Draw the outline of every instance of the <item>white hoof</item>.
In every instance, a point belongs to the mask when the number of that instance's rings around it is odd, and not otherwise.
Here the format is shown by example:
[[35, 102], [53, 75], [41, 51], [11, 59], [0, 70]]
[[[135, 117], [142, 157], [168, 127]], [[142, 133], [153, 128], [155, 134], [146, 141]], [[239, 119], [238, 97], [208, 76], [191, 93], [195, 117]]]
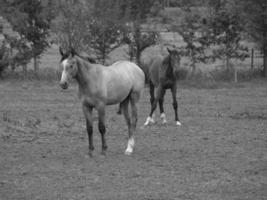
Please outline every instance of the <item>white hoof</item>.
[[181, 126], [182, 125], [180, 121], [176, 121], [176, 125], [179, 126]]
[[125, 151], [125, 155], [131, 155], [133, 151], [134, 145], [135, 141], [134, 143], [134, 138], [132, 137], [130, 138], [129, 138], [127, 146], [127, 149]]
[[160, 117], [162, 120], [162, 124], [166, 124], [167, 122], [165, 113], [162, 113], [160, 116]]
[[151, 116], [147, 117], [146, 122], [145, 121], [144, 126], [146, 126], [150, 124], [151, 122], [152, 124], [156, 122], [154, 121], [153, 117], [149, 117]]
[[125, 153], [125, 155], [131, 155], [132, 153], [132, 151], [128, 150], [126, 150]]

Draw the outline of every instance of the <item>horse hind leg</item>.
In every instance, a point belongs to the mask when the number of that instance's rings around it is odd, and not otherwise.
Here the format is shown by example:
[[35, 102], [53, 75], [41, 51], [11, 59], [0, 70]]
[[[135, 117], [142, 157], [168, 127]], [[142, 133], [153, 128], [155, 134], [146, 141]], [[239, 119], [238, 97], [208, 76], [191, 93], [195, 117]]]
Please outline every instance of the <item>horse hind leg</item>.
[[98, 110], [98, 115], [99, 119], [98, 126], [99, 131], [101, 134], [102, 148], [102, 152], [100, 152], [104, 155], [106, 154], [107, 146], [105, 135], [106, 131], [105, 122], [105, 106], [103, 105], [104, 106], [99, 106], [97, 110]]
[[132, 92], [130, 96], [131, 110], [131, 117], [129, 133], [128, 137], [128, 141], [127, 148], [125, 152], [128, 155], [130, 155], [133, 151], [134, 146], [135, 142], [134, 137], [134, 133], [136, 130], [137, 122], [138, 118], [137, 105], [138, 100], [139, 102], [140, 96], [140, 92], [138, 91], [134, 92]]
[[[150, 99], [151, 108], [152, 110], [155, 99], [154, 90], [154, 86], [152, 82], [151, 81], [149, 85]], [[152, 124], [155, 123], [153, 112], [151, 116], [149, 115], [147, 118], [145, 124], [144, 122], [144, 126], [146, 126], [150, 124], [151, 122]]]
[[130, 99], [128, 98], [126, 99], [122, 102], [120, 104], [120, 108], [124, 116], [128, 129], [128, 136], [129, 134], [127, 148], [125, 151], [125, 154], [128, 155], [129, 155], [133, 152], [134, 140], [132, 136], [133, 135], [133, 131], [132, 127], [131, 120], [129, 113], [129, 108], [128, 110], [129, 105], [129, 101]]

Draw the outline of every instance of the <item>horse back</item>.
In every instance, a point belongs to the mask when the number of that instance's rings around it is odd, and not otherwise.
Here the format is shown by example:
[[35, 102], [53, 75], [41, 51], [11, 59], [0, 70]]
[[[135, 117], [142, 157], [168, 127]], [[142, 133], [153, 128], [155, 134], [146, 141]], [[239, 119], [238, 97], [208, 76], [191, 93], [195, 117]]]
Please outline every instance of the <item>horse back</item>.
[[125, 93], [129, 94], [129, 92], [133, 90], [136, 91], [140, 91], [144, 88], [145, 80], [145, 76], [143, 70], [134, 63], [127, 61], [119, 61], [106, 68], [102, 68], [104, 73], [104, 79], [106, 87], [108, 92], [111, 91], [117, 91], [119, 94], [119, 91]]

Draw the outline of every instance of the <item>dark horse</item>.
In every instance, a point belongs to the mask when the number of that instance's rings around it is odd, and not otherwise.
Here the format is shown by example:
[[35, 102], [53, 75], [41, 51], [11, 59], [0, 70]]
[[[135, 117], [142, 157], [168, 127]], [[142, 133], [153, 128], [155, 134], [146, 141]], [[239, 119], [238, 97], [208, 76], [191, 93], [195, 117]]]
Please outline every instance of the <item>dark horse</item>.
[[[87, 58], [83, 58], [78, 55], [72, 50], [64, 54], [60, 48], [60, 52], [62, 57], [60, 63], [63, 69], [61, 77], [60, 84], [63, 89], [67, 89], [70, 77], [76, 79], [78, 83], [79, 93], [79, 98], [81, 99], [83, 111], [86, 119], [86, 124], [89, 142], [89, 155], [91, 156], [94, 149], [93, 140], [93, 122], [92, 111], [94, 107], [98, 113], [98, 127], [101, 134], [102, 146], [102, 154], [105, 154], [107, 147], [105, 136], [106, 129], [105, 126], [105, 109], [106, 105], [118, 104], [119, 103], [127, 123], [128, 129], [128, 142], [125, 154], [129, 155], [133, 152], [134, 142], [133, 134], [136, 129], [137, 117], [137, 103], [139, 100], [141, 91], [143, 90], [145, 82], [145, 76], [142, 70], [134, 63], [126, 61], [119, 61], [107, 67], [102, 65], [89, 62]], [[128, 108], [129, 102], [131, 105], [131, 116], [129, 115]]]
[[[177, 80], [176, 75], [177, 71], [180, 66], [180, 58], [179, 54], [177, 50], [171, 50], [167, 48], [169, 54], [163, 58], [158, 56], [151, 59], [149, 63], [143, 65], [143, 69], [149, 82], [150, 92], [151, 111], [145, 122], [145, 126], [155, 122], [153, 118], [153, 113], [157, 107], [157, 103], [159, 103], [160, 112], [160, 116], [164, 123], [166, 123], [166, 116], [164, 112], [163, 102], [166, 89], [170, 89], [172, 94], [174, 112], [175, 116], [176, 125], [181, 125], [178, 115], [178, 105], [176, 97], [177, 84]], [[154, 95], [154, 90], [156, 91]]]

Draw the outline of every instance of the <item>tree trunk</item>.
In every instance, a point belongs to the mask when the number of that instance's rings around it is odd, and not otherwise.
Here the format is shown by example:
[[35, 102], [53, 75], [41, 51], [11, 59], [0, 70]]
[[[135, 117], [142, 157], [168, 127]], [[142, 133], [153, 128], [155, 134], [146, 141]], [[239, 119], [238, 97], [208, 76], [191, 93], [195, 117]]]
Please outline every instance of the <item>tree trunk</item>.
[[264, 46], [263, 55], [263, 76], [267, 78], [267, 45], [265, 48]]
[[36, 77], [39, 78], [39, 73], [38, 75], [39, 71], [38, 60], [36, 56], [35, 55], [33, 59], [34, 61], [34, 72]]
[[237, 71], [236, 67], [232, 67], [234, 68], [234, 82], [237, 83], [238, 82]]
[[226, 68], [227, 72], [230, 72], [230, 58], [227, 54], [226, 56]]
[[22, 65], [23, 69], [23, 76], [24, 80], [27, 79], [27, 64], [24, 64]]
[[106, 58], [106, 53], [105, 38], [105, 33], [103, 30], [102, 35], [102, 43], [103, 47], [102, 52], [102, 63], [104, 66]]
[[251, 54], [251, 69], [255, 68], [254, 67], [254, 49], [252, 47]]
[[194, 58], [190, 58], [192, 59], [191, 67], [190, 71], [191, 70], [187, 75], [187, 79], [189, 79], [195, 76], [196, 74], [196, 62]]
[[192, 64], [192, 68], [191, 75], [192, 77], [196, 75], [196, 63], [194, 61]]
[[138, 66], [141, 66], [141, 60], [140, 62], [141, 57], [141, 53], [143, 53], [139, 50], [141, 49], [137, 49], [136, 56], [136, 61]]
[[11, 67], [12, 75], [14, 73], [15, 69], [15, 64], [13, 52], [13, 47], [10, 48], [10, 53], [9, 64]]
[[129, 48], [128, 52], [129, 50], [130, 61], [133, 61], [134, 57], [134, 48], [131, 42], [129, 45], [128, 43], [128, 50]]

